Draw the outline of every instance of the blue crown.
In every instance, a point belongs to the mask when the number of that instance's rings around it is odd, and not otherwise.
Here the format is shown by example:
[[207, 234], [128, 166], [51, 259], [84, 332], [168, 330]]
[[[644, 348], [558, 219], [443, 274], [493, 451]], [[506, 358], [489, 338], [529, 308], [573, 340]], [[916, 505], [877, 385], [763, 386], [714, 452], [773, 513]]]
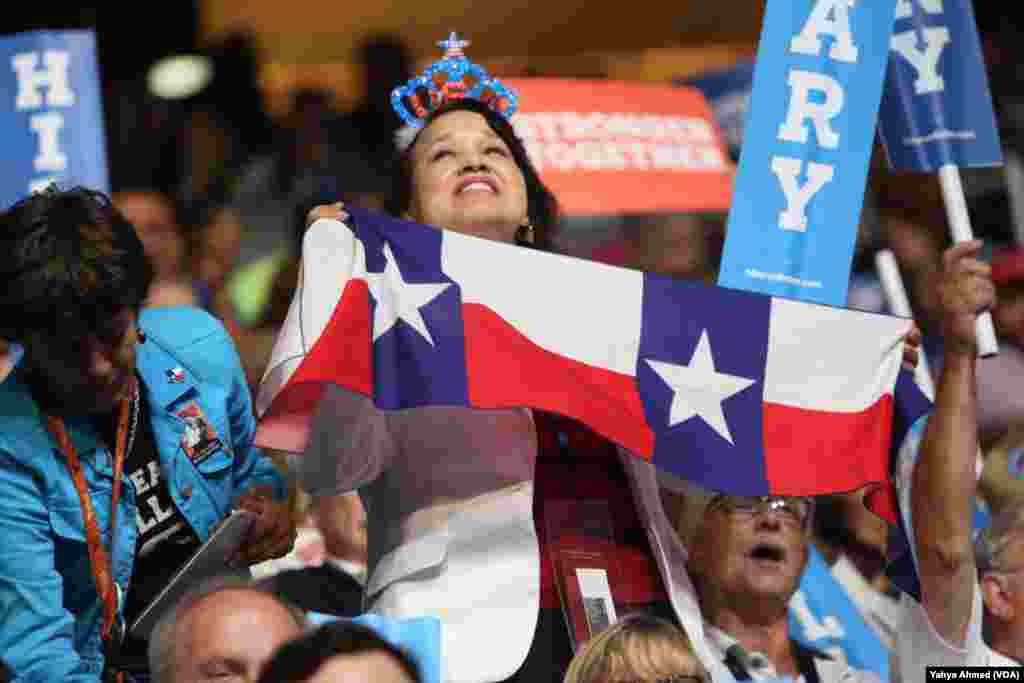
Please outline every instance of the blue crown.
[[391, 104], [396, 113], [411, 127], [419, 129], [430, 114], [446, 102], [468, 98], [480, 101], [506, 118], [510, 118], [517, 108], [517, 94], [496, 79], [490, 77], [484, 69], [467, 58], [462, 50], [471, 43], [460, 39], [453, 30], [447, 40], [439, 41], [438, 46], [444, 49], [443, 57], [428, 67], [423, 74], [394, 89], [391, 95]]

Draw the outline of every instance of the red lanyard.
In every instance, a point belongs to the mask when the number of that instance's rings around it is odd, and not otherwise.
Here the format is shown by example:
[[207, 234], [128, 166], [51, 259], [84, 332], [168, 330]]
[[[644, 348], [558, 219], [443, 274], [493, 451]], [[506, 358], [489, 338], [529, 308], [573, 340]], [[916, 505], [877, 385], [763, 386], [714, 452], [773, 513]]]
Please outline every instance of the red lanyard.
[[[118, 601], [117, 589], [112, 574], [110, 554], [113, 550], [115, 536], [118, 504], [120, 495], [128, 434], [131, 399], [124, 399], [120, 405], [116, 438], [110, 520], [110, 552], [104, 545], [95, 511], [77, 449], [68, 435], [63, 418], [46, 414], [46, 426], [66, 459], [67, 466], [71, 473], [82, 509], [91, 566], [97, 588], [104, 607], [102, 635], [105, 640], [109, 637], [117, 617]], [[130, 396], [137, 396], [134, 378]]]

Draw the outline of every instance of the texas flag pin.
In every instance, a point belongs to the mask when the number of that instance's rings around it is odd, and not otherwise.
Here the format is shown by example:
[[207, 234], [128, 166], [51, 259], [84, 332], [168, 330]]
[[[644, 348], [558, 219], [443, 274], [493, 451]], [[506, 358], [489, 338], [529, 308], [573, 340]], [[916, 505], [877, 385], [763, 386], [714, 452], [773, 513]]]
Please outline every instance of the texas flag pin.
[[184, 382], [185, 378], [184, 370], [180, 367], [176, 367], [166, 371], [167, 376], [169, 383], [180, 383]]

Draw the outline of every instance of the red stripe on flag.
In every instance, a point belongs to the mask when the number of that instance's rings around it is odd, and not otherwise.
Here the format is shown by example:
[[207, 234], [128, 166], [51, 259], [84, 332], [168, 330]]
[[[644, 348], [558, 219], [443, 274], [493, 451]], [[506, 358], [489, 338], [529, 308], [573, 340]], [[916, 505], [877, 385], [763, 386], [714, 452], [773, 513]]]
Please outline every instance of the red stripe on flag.
[[303, 453], [308, 444], [312, 412], [323, 394], [324, 384], [320, 382], [295, 385], [291, 383], [274, 400], [269, 409], [260, 420], [254, 438], [254, 444], [258, 447], [285, 451], [291, 453]]
[[[364, 280], [353, 279], [347, 283], [328, 323], [285, 386], [274, 399], [263, 417], [256, 437], [258, 445], [301, 453], [307, 444], [312, 418], [325, 384], [336, 384], [367, 396], [373, 395], [372, 345], [372, 323], [368, 288]], [[283, 448], [282, 442], [302, 448]]]
[[764, 407], [764, 439], [766, 475], [772, 492], [778, 495], [806, 495], [857, 490], [868, 484], [888, 483], [889, 457], [893, 416], [893, 398], [888, 393], [867, 409], [853, 413], [817, 411], [768, 403]]
[[590, 366], [559, 355], [539, 347], [487, 307], [480, 304], [463, 304], [463, 311], [469, 403], [480, 408], [528, 406], [564, 415], [581, 421], [600, 434], [627, 447], [638, 455], [649, 459], [653, 453], [654, 435], [647, 425], [634, 377]]
[[888, 483], [873, 490], [869, 491], [864, 501], [865, 506], [872, 512], [880, 517], [891, 525], [895, 526], [899, 524], [898, 496], [894, 485]]

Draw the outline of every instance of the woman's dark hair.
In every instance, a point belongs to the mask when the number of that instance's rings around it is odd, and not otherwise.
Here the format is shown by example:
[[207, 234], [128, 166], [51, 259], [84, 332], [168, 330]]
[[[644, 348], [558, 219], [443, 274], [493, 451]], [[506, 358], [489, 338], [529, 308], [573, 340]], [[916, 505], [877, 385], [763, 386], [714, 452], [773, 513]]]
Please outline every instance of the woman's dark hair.
[[22, 199], [0, 215], [0, 292], [0, 336], [18, 341], [29, 331], [56, 333], [69, 338], [87, 335], [122, 308], [140, 309], [153, 279], [153, 271], [134, 228], [103, 193], [82, 187], [63, 190], [51, 187]]
[[380, 637], [373, 629], [350, 621], [341, 620], [326, 623], [315, 630], [282, 646], [264, 667], [257, 683], [303, 683], [309, 679], [330, 659], [336, 656], [349, 655], [353, 656], [375, 652], [379, 652], [389, 655], [407, 676], [415, 683], [421, 683], [422, 679], [418, 666], [409, 654]]
[[[426, 118], [423, 130], [445, 114], [455, 111], [469, 111], [481, 115], [495, 133], [507, 146], [524, 177], [528, 204], [528, 217], [534, 229], [534, 247], [546, 250], [550, 248], [550, 239], [559, 219], [557, 200], [544, 184], [528, 156], [525, 146], [508, 120], [480, 101], [466, 98], [447, 102], [434, 111]], [[413, 186], [411, 155], [415, 140], [400, 155], [393, 192], [391, 210], [394, 215], [400, 216], [411, 207]]]

